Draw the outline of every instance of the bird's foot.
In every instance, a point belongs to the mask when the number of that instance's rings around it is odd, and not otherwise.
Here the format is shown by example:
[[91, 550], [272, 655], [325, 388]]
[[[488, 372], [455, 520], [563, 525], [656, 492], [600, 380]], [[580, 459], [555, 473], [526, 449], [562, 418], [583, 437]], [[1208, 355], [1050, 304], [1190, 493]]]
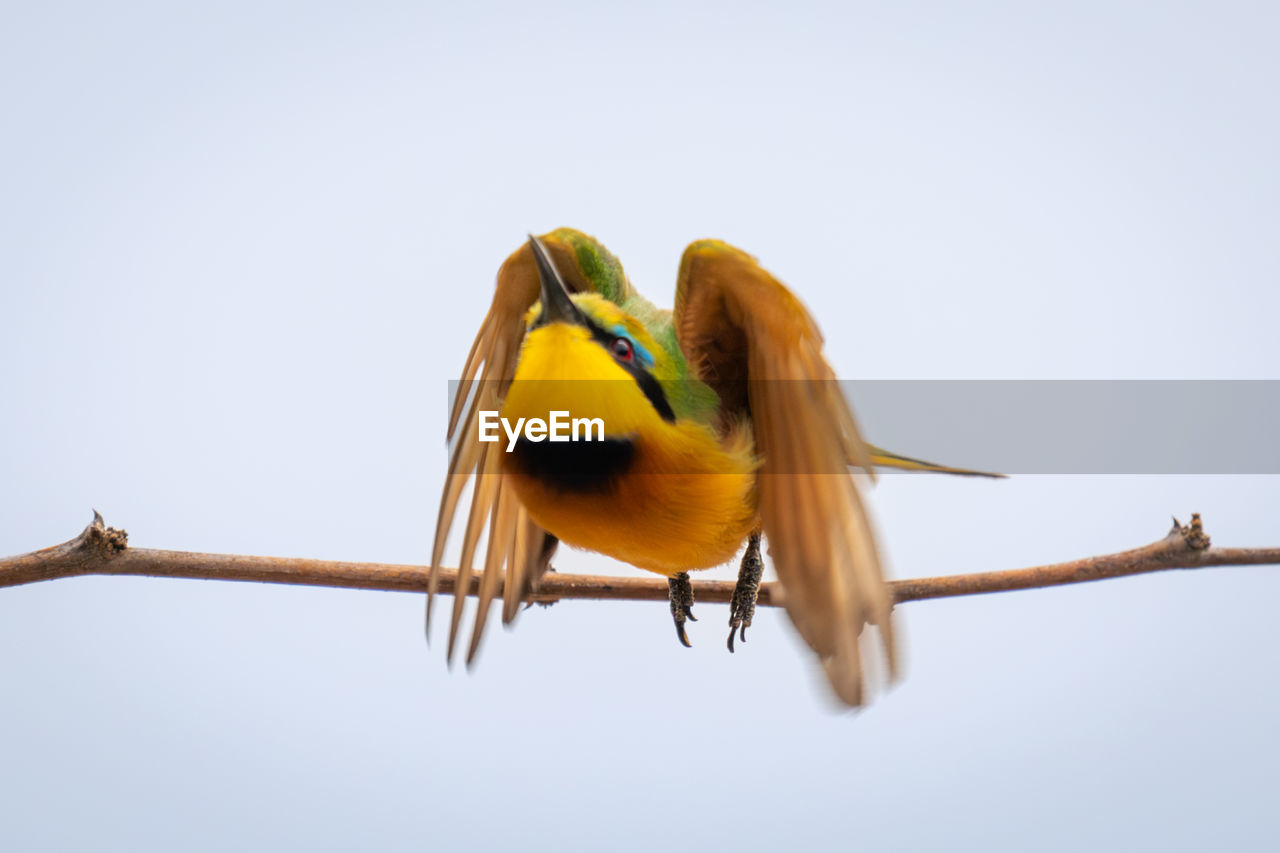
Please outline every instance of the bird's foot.
[[668, 578], [670, 608], [679, 641], [686, 647], [691, 647], [684, 628], [686, 620], [697, 621], [691, 612], [694, 601], [692, 586], [687, 572], [680, 572]]
[[760, 533], [754, 533], [750, 536], [747, 548], [742, 560], [738, 580], [731, 600], [729, 621], [730, 629], [727, 644], [730, 653], [734, 652], [735, 634], [745, 643], [746, 628], [751, 625], [757, 601], [763, 569], [763, 563], [760, 552]]

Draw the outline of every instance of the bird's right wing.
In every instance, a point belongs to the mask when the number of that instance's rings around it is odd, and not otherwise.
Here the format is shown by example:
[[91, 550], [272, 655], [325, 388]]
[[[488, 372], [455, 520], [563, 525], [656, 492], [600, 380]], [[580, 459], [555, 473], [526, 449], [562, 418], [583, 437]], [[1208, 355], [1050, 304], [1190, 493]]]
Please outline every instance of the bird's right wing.
[[[539, 297], [539, 279], [531, 247], [527, 243], [508, 257], [499, 270], [493, 301], [467, 357], [450, 414], [448, 437], [453, 444], [433, 542], [426, 616], [429, 631], [434, 596], [439, 588], [439, 565], [467, 483], [473, 484], [465, 528], [449, 634], [448, 657], [452, 657], [481, 534], [488, 526], [488, 543], [480, 578], [478, 609], [467, 658], [470, 663], [480, 643], [489, 606], [498, 592], [498, 578], [506, 576], [502, 586], [504, 622], [512, 621], [535, 583], [549, 565], [557, 540], [533, 522], [499, 471], [500, 443], [479, 441], [479, 412], [500, 410], [502, 399], [513, 377], [525, 330], [526, 314]], [[571, 288], [586, 291], [590, 286], [578, 271], [572, 241], [578, 234], [562, 229], [541, 238]]]

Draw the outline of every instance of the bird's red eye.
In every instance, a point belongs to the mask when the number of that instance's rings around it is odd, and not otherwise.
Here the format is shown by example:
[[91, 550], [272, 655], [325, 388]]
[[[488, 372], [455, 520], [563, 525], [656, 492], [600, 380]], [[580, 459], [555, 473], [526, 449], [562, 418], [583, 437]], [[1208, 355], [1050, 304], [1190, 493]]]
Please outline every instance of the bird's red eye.
[[624, 337], [617, 337], [612, 342], [610, 346], [611, 351], [619, 360], [630, 363], [634, 357], [634, 353], [633, 346], [630, 340]]

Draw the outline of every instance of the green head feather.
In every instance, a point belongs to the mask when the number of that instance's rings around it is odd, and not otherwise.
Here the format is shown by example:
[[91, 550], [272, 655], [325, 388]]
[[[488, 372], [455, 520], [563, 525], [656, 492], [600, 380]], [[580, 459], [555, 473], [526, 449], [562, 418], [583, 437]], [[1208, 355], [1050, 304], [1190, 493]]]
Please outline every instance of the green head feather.
[[662, 386], [674, 413], [679, 418], [708, 423], [715, 418], [720, 402], [714, 391], [694, 376], [677, 341], [671, 311], [659, 309], [632, 288], [618, 259], [594, 238], [572, 228], [560, 228], [545, 237], [569, 246], [572, 250], [579, 270], [595, 292], [638, 321], [646, 330], [660, 349], [654, 374]]

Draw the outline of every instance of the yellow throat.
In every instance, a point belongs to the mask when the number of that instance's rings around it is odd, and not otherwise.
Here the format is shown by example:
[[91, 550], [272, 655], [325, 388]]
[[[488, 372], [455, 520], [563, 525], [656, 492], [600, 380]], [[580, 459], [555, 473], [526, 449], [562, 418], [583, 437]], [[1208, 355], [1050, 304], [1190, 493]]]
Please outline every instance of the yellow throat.
[[554, 321], [531, 329], [525, 336], [515, 376], [502, 405], [501, 418], [514, 425], [522, 418], [549, 421], [552, 412], [567, 412], [569, 418], [601, 419], [604, 441], [550, 442], [521, 438], [510, 452], [502, 444], [501, 468], [534, 521], [567, 544], [601, 553], [664, 575], [719, 565], [732, 558], [750, 531], [757, 526], [755, 469], [750, 429], [741, 425], [722, 437], [711, 426], [690, 420], [664, 418], [635, 378], [622, 367], [586, 326]]

